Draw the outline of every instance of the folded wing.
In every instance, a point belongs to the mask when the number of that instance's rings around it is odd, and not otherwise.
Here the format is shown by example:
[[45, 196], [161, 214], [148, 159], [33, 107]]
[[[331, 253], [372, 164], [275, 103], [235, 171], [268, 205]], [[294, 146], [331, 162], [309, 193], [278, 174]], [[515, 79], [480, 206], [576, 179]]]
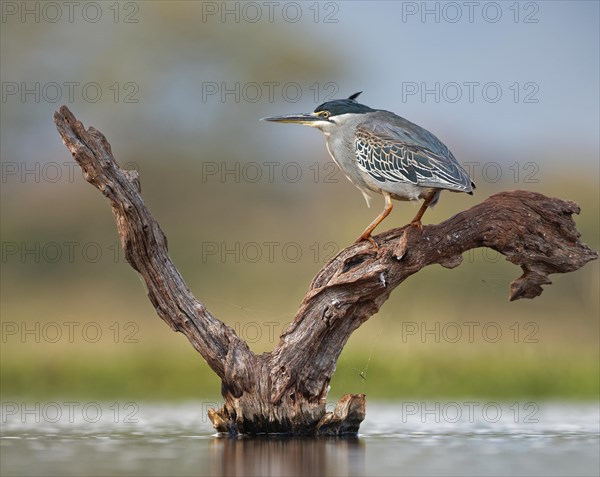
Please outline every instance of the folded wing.
[[359, 168], [379, 182], [408, 182], [420, 186], [471, 192], [473, 185], [469, 176], [445, 145], [432, 134], [407, 120], [394, 115], [396, 124], [384, 123], [376, 121], [367, 121], [358, 126], [356, 133], [355, 150]]

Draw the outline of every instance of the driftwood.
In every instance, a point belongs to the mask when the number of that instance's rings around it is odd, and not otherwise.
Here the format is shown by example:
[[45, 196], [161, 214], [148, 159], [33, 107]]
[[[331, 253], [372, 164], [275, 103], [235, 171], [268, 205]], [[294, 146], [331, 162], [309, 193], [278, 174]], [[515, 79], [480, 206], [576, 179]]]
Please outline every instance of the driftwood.
[[216, 319], [191, 293], [168, 255], [166, 236], [142, 200], [138, 172], [122, 170], [113, 157], [110, 145], [102, 134], [92, 127], [87, 130], [64, 105], [53, 118], [65, 144], [82, 169], [85, 179], [101, 191], [110, 201], [127, 261], [142, 277], [147, 285], [148, 295], [158, 314], [173, 330], [183, 333], [222, 381], [223, 408], [209, 411], [209, 416], [216, 430], [233, 434], [282, 433], [303, 434], [333, 434], [356, 433], [365, 415], [365, 397], [361, 394], [343, 395], [333, 412], [326, 412], [326, 397], [337, 359], [353, 331], [377, 312], [393, 290], [408, 277], [428, 265], [439, 264], [449, 269], [459, 266], [464, 252], [477, 247], [489, 247], [506, 256], [507, 260], [521, 267], [524, 273], [510, 284], [510, 300], [536, 297], [542, 293], [542, 285], [551, 284], [548, 274], [572, 272], [598, 257], [581, 240], [571, 215], [580, 211], [578, 204], [525, 191], [515, 191], [499, 193], [439, 224], [424, 226], [421, 232], [414, 228], [397, 228], [376, 236], [378, 251], [368, 242], [354, 244], [343, 250], [319, 271], [310, 286], [291, 325], [281, 335], [279, 344], [272, 352], [255, 355], [233, 329]]

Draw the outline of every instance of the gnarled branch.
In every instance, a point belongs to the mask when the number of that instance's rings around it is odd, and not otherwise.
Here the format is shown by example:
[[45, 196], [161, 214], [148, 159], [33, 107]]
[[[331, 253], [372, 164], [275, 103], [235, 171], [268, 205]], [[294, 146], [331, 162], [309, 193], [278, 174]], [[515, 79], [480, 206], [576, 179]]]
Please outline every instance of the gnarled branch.
[[142, 200], [138, 172], [121, 170], [113, 156], [110, 145], [102, 134], [94, 128], [86, 129], [64, 105], [53, 118], [65, 144], [83, 170], [85, 178], [110, 200], [127, 261], [144, 278], [150, 299], [158, 314], [173, 330], [183, 333], [222, 381], [223, 409], [208, 412], [216, 430], [232, 433], [264, 433], [327, 434], [356, 433], [365, 414], [365, 395], [347, 395], [341, 398], [333, 412], [325, 413], [327, 391], [340, 353], [353, 331], [377, 312], [395, 287], [425, 266], [438, 264], [451, 269], [461, 264], [463, 252], [479, 247], [489, 247], [506, 256], [509, 261], [521, 267], [524, 274], [511, 283], [510, 300], [533, 298], [543, 293], [542, 285], [551, 283], [548, 274], [571, 272], [597, 258], [597, 254], [581, 241], [571, 214], [580, 212], [578, 204], [525, 191], [499, 193], [439, 224], [425, 226], [421, 232], [405, 227], [391, 230], [374, 238], [380, 246], [376, 252], [368, 242], [350, 245], [324, 266], [314, 279], [292, 323], [283, 333], [274, 351], [256, 356], [233, 330], [210, 314], [204, 305], [193, 296], [169, 257], [166, 237]]

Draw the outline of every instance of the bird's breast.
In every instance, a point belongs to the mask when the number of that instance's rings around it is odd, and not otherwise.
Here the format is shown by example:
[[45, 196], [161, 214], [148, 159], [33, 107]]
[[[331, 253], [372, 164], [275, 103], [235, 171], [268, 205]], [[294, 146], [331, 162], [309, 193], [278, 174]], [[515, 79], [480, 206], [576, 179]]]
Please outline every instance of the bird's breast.
[[366, 190], [372, 189], [362, 180], [357, 167], [353, 149], [350, 148], [342, 141], [330, 135], [326, 137], [326, 146], [329, 154], [332, 159], [340, 168], [350, 182], [363, 191]]

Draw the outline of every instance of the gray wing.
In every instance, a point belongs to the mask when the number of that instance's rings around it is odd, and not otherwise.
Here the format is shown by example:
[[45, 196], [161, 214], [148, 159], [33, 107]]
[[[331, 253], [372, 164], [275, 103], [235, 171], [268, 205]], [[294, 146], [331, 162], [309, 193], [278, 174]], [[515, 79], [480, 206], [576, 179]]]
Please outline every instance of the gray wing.
[[445, 145], [432, 134], [420, 127], [394, 114], [394, 118], [386, 117], [381, 121], [376, 118], [360, 124], [356, 129], [355, 151], [359, 168], [379, 182], [409, 182], [415, 185], [468, 192], [472, 191], [473, 185], [468, 175]]

